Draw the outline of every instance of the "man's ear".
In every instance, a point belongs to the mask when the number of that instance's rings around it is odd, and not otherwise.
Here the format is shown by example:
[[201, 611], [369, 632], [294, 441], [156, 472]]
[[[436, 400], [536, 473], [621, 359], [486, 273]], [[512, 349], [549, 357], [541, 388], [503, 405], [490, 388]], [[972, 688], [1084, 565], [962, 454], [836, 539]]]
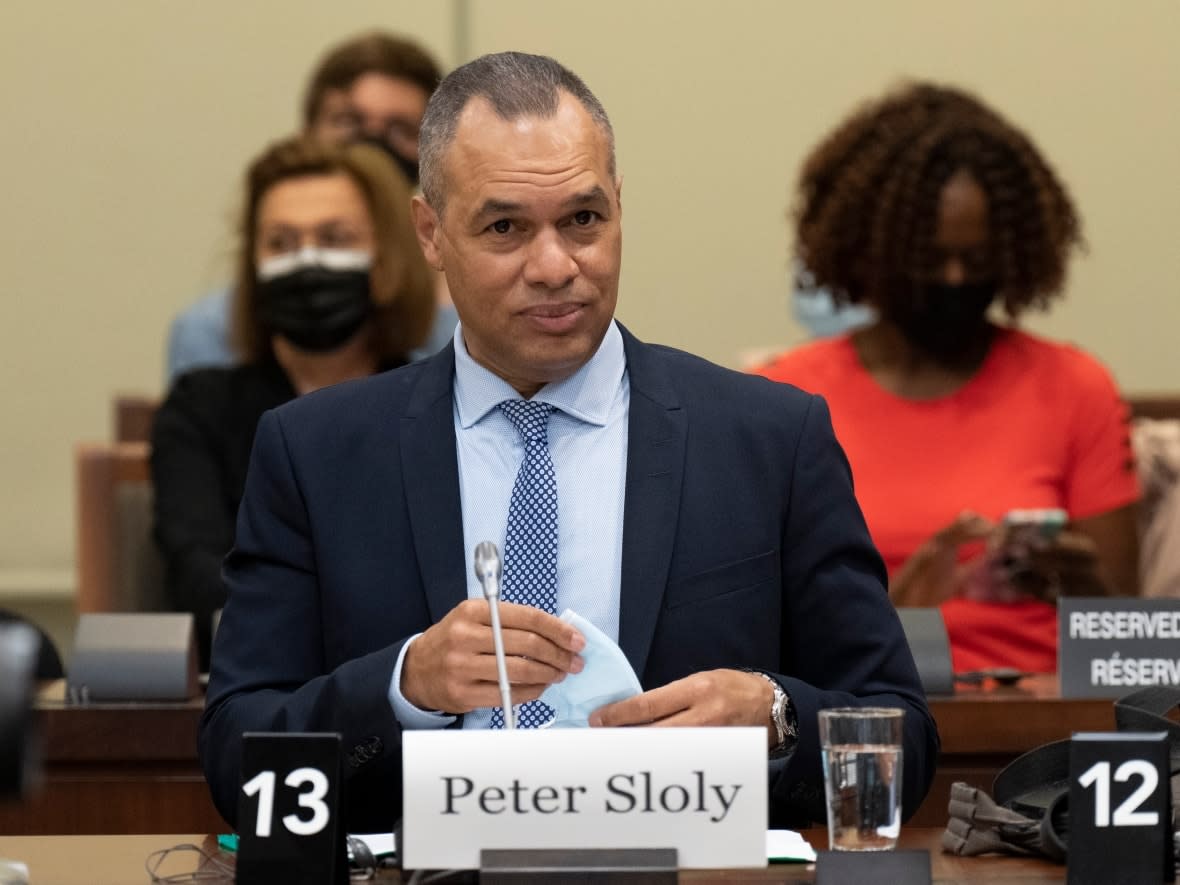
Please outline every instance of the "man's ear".
[[621, 196], [623, 180], [622, 176], [618, 175], [615, 179], [614, 186], [617, 205], [618, 203], [620, 215], [622, 211], [622, 201]]
[[422, 195], [415, 195], [411, 202], [411, 213], [416, 234], [424, 256], [429, 266], [440, 272], [444, 270], [438, 240], [441, 235], [440, 221], [437, 213], [426, 201]]

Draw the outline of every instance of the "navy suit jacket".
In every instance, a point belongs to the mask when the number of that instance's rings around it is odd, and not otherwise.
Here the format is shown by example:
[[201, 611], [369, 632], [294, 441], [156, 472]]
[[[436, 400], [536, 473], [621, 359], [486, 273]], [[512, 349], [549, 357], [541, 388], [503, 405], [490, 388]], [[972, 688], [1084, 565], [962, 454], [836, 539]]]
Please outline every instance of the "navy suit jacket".
[[[903, 803], [908, 815], [929, 789], [939, 742], [898, 618], [887, 596], [885, 572], [853, 495], [850, 473], [823, 400], [783, 384], [726, 370], [680, 351], [641, 343], [623, 329], [630, 388], [619, 642], [646, 690], [713, 668], [758, 668], [777, 675], [798, 713], [799, 742], [789, 760], [769, 763], [771, 823], [798, 825], [824, 816], [816, 710], [845, 705], [899, 706], [906, 710]], [[466, 597], [470, 555], [463, 538], [453, 411], [453, 347], [435, 357], [397, 370], [307, 395], [266, 414], [259, 424], [232, 551], [224, 563], [228, 597], [215, 642], [206, 710], [200, 726], [200, 755], [217, 807], [232, 824], [236, 815], [241, 734], [245, 731], [333, 731], [342, 734], [346, 757], [345, 825], [352, 831], [390, 830], [401, 811], [401, 730], [386, 699], [396, 659], [406, 639], [435, 623]]]

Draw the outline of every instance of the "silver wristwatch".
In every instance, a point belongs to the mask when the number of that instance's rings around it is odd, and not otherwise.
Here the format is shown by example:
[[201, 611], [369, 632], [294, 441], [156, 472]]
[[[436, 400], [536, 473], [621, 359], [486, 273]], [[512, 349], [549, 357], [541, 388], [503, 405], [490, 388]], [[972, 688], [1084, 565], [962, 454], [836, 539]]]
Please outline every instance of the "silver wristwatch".
[[778, 681], [764, 671], [752, 670], [751, 672], [767, 680], [773, 690], [773, 699], [770, 714], [776, 733], [777, 745], [769, 751], [772, 758], [783, 756], [793, 750], [798, 738], [796, 720], [789, 697]]

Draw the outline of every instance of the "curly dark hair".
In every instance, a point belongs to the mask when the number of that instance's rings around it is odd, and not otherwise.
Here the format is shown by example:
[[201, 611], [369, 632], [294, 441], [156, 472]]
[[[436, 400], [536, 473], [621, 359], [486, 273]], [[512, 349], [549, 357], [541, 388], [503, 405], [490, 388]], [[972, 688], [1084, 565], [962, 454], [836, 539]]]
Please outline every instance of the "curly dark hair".
[[828, 289], [839, 302], [872, 302], [888, 313], [890, 305], [908, 302], [916, 288], [916, 269], [931, 267], [940, 195], [949, 177], [966, 169], [988, 196], [990, 245], [995, 276], [1006, 311], [1012, 317], [1031, 305], [1043, 309], [1063, 290], [1070, 249], [1083, 246], [1080, 218], [1064, 185], [1027, 136], [973, 96], [961, 90], [928, 83], [908, 84], [857, 110], [816, 147], [803, 165], [795, 214], [797, 225], [797, 258], [818, 285]]

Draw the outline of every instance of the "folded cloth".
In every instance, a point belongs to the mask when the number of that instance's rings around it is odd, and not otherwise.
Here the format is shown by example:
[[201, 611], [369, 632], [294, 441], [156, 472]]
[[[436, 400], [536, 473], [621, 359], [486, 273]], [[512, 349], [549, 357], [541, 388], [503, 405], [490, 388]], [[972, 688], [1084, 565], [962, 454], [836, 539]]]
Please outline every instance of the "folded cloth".
[[984, 791], [961, 782], [952, 784], [949, 807], [950, 819], [941, 841], [944, 852], [965, 856], [996, 852], [1013, 854], [1043, 856], [1059, 862], [1064, 862], [1066, 849], [1064, 839], [1066, 792], [1059, 794], [1042, 818], [1033, 818], [999, 805]]

